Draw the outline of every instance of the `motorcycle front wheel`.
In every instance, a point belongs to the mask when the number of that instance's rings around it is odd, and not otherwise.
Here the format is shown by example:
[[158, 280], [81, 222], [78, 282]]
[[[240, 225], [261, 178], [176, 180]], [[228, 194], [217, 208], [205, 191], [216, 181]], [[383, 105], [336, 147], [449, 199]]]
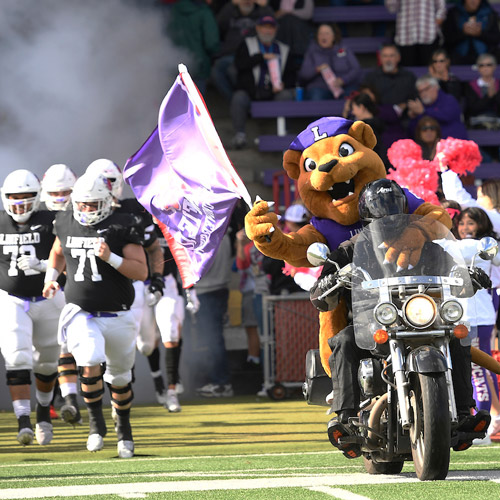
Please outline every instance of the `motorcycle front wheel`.
[[412, 455], [417, 477], [421, 480], [438, 480], [445, 479], [448, 473], [450, 457], [450, 441], [451, 433], [447, 385], [444, 373], [414, 373], [411, 377], [410, 404], [413, 415], [413, 421], [410, 428], [410, 436]]

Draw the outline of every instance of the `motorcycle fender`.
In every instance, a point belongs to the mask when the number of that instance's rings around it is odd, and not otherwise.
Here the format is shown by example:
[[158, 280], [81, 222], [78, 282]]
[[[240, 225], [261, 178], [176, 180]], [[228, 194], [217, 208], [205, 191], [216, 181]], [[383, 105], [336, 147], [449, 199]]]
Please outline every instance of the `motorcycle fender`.
[[438, 373], [440, 372], [445, 373], [447, 370], [447, 363], [445, 357], [437, 348], [430, 346], [422, 346], [415, 349], [408, 354], [406, 362], [406, 367], [408, 372], [425, 373]]

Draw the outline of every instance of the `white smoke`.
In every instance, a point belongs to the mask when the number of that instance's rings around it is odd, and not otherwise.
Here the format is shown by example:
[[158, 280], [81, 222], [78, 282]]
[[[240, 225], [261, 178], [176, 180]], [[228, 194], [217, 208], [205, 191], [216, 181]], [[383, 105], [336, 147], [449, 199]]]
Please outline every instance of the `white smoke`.
[[25, 167], [40, 176], [53, 163], [66, 163], [79, 175], [83, 173], [87, 165], [97, 158], [110, 158], [121, 166], [142, 144], [156, 125], [160, 103], [175, 79], [179, 62], [189, 65], [186, 54], [175, 48], [165, 35], [164, 8], [154, 7], [146, 2], [118, 0], [2, 0], [0, 19], [0, 63], [3, 69], [0, 81], [0, 186], [7, 173]]

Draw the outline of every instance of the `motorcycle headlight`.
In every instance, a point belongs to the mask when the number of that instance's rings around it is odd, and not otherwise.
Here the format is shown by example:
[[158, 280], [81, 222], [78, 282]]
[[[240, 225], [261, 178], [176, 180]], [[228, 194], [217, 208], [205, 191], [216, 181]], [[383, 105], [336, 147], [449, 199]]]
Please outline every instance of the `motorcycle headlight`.
[[383, 325], [387, 326], [393, 324], [397, 320], [398, 316], [398, 311], [394, 304], [388, 302], [386, 303], [382, 303], [377, 305], [374, 311], [374, 315], [376, 320]]
[[417, 295], [410, 298], [404, 305], [404, 312], [406, 320], [415, 327], [420, 328], [425, 328], [434, 322], [437, 314], [437, 308], [435, 302], [429, 297], [425, 295]]
[[454, 300], [450, 300], [445, 302], [441, 305], [440, 314], [443, 320], [451, 323], [455, 323], [461, 319], [463, 315], [463, 308], [459, 302]]

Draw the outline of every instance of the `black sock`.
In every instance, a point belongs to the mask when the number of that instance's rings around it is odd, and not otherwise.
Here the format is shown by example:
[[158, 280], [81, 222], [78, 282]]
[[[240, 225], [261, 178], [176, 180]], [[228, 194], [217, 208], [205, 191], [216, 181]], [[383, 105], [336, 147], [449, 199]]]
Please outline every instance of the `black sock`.
[[39, 403], [37, 403], [36, 408], [37, 422], [42, 422], [42, 421], [46, 422], [51, 423], [50, 410], [50, 405], [46, 406], [43, 406]]
[[167, 385], [174, 385], [178, 383], [179, 379], [179, 366], [180, 354], [181, 350], [179, 346], [168, 348], [166, 348], [166, 365], [167, 381]]
[[116, 429], [117, 437], [118, 441], [124, 440], [133, 441], [132, 432], [130, 421], [130, 408], [126, 409], [116, 409], [117, 419]]
[[103, 414], [102, 407], [102, 399], [90, 403], [85, 403], [88, 409], [89, 417], [89, 434], [98, 434], [105, 438], [106, 432], [107, 434], [107, 429]]
[[160, 352], [158, 347], [157, 346], [147, 358], [150, 368], [151, 373], [158, 372], [160, 369]]

